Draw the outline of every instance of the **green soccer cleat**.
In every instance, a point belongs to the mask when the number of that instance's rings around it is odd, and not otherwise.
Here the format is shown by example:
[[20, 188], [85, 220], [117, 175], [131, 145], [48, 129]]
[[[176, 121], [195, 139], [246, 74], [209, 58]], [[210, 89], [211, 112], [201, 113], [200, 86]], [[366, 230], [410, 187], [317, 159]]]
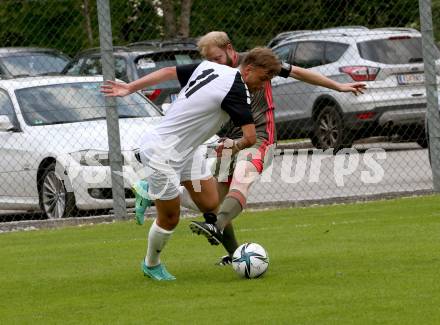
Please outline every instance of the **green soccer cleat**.
[[152, 279], [159, 281], [169, 281], [176, 280], [176, 277], [170, 274], [162, 263], [152, 267], [148, 267], [145, 263], [145, 261], [141, 261], [141, 268], [144, 275], [149, 277]]
[[144, 217], [146, 209], [151, 206], [152, 202], [149, 198], [148, 193], [148, 183], [144, 180], [140, 180], [133, 184], [132, 189], [135, 195], [135, 213], [136, 221], [139, 226], [144, 224], [145, 217]]

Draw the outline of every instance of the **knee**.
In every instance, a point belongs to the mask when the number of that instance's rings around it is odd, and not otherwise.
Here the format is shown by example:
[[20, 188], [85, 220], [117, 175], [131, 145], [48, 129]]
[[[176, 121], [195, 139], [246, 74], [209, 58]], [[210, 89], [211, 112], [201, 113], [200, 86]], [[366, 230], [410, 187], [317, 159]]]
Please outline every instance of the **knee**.
[[168, 230], [173, 230], [178, 225], [179, 221], [179, 213], [174, 213], [164, 216], [158, 216], [157, 220], [157, 224], [162, 228]]
[[200, 202], [199, 207], [200, 211], [204, 213], [211, 212], [215, 212], [220, 204], [218, 196], [214, 196], [216, 197], [212, 197], [209, 201]]

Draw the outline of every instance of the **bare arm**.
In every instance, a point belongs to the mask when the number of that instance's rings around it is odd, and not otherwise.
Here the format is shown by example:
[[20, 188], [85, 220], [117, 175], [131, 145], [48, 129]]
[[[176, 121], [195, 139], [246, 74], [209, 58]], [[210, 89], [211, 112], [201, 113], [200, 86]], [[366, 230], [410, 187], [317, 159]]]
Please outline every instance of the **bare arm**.
[[255, 144], [256, 142], [256, 133], [255, 124], [246, 124], [241, 127], [243, 135], [240, 139], [234, 141], [234, 144], [232, 148], [233, 152], [233, 154], [241, 150], [249, 147]]
[[211, 147], [216, 151], [217, 157], [221, 157], [223, 154], [223, 150], [228, 149], [226, 150], [231, 150], [231, 155], [235, 154], [241, 150], [249, 147], [256, 143], [256, 132], [254, 124], [246, 124], [241, 127], [242, 129], [243, 135], [239, 140], [235, 140], [228, 138], [223, 138], [219, 140], [219, 142]]
[[170, 80], [174, 80], [178, 78], [177, 77], [176, 67], [167, 67], [153, 72], [141, 78], [130, 83], [124, 83], [107, 80], [101, 87], [101, 92], [105, 94], [105, 96], [115, 97], [116, 96], [125, 96], [132, 93], [156, 84]]
[[356, 95], [361, 94], [366, 87], [366, 84], [357, 82], [353, 83], [340, 83], [328, 78], [321, 74], [314, 71], [302, 68], [295, 66], [291, 66], [291, 68], [289, 76], [307, 83], [324, 87], [338, 91], [343, 92], [351, 92]]

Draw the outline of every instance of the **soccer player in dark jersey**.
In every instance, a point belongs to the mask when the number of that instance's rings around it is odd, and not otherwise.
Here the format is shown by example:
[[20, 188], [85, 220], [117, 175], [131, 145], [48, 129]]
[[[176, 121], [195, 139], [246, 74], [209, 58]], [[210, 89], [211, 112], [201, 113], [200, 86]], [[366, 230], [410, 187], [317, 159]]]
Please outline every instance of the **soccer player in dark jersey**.
[[[273, 111], [274, 107], [270, 80], [265, 83], [264, 89], [251, 92], [251, 107], [257, 135], [257, 141], [252, 147], [245, 149], [234, 155], [226, 178], [220, 174], [220, 158], [218, 161], [215, 175], [218, 181], [219, 196], [222, 203], [219, 208], [217, 215], [211, 213], [205, 214], [206, 223], [194, 221], [190, 226], [194, 232], [204, 234], [212, 244], [222, 243], [228, 254], [220, 259], [219, 265], [230, 264], [232, 254], [238, 246], [231, 222], [244, 209], [251, 185], [264, 170], [269, 167], [272, 162], [276, 140], [276, 134]], [[220, 31], [214, 31], [203, 36], [197, 44], [203, 57], [211, 61], [233, 67], [238, 67], [244, 56], [236, 52], [227, 34]], [[365, 87], [365, 83], [339, 83], [313, 71], [290, 65], [284, 63], [282, 73], [289, 72], [287, 76], [312, 84], [343, 92], [351, 92], [356, 95], [361, 94]], [[241, 130], [231, 125], [225, 129], [230, 131], [225, 135], [230, 139], [238, 139], [241, 135]], [[230, 141], [224, 141], [225, 146], [230, 146]], [[215, 224], [217, 229], [213, 229], [210, 224]], [[189, 198], [184, 192], [181, 197]], [[221, 144], [217, 151], [223, 150]]]
[[[146, 131], [140, 142], [140, 154], [147, 175], [146, 179], [149, 185], [148, 193], [149, 199], [154, 199], [158, 216], [151, 226], [148, 235], [147, 253], [141, 264], [144, 275], [156, 280], [175, 280], [174, 276], [168, 272], [160, 259], [161, 253], [179, 221], [180, 209], [179, 186], [183, 185], [189, 192], [193, 200], [206, 210], [215, 210], [218, 205], [218, 195], [215, 181], [209, 173], [204, 174], [202, 170], [194, 172], [193, 163], [200, 159], [198, 147], [220, 130], [221, 125], [230, 119], [242, 130], [242, 137], [231, 143], [232, 154], [255, 144], [256, 138], [255, 127], [251, 112], [249, 91], [256, 91], [263, 88], [265, 82], [280, 72], [281, 66], [277, 58], [270, 49], [258, 48], [252, 50], [238, 69], [208, 61], [197, 64], [163, 68], [128, 84], [119, 82], [107, 81], [100, 89], [107, 96], [124, 96], [139, 90], [170, 79], [178, 79], [182, 87], [177, 99], [171, 106], [159, 124]], [[202, 191], [198, 193], [193, 186], [194, 181], [201, 185]]]

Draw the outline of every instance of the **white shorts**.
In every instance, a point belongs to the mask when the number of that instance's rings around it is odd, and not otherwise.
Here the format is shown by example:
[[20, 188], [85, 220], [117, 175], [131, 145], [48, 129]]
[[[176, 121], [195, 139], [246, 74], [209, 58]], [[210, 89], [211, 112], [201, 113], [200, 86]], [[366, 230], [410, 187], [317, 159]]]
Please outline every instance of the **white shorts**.
[[146, 156], [141, 152], [140, 156], [143, 164], [146, 168], [146, 179], [149, 185], [149, 191], [148, 193], [151, 199], [156, 200], [170, 200], [179, 196], [179, 188], [182, 181], [192, 181], [195, 192], [200, 188], [200, 180], [205, 180], [212, 177], [211, 170], [207, 165], [206, 152], [206, 146], [200, 146], [184, 161], [178, 164], [168, 163], [159, 165], [154, 163]]

